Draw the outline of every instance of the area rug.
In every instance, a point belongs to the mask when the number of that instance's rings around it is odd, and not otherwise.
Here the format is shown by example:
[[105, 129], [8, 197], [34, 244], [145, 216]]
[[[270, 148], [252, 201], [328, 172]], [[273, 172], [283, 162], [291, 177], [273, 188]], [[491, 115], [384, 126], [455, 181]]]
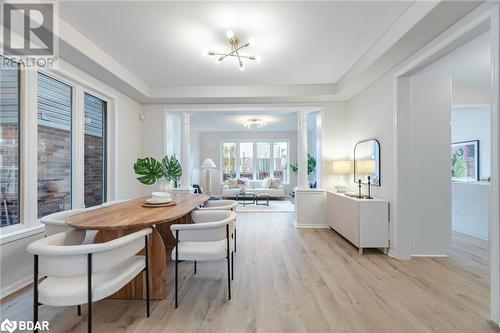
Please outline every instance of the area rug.
[[278, 200], [269, 200], [269, 207], [264, 205], [260, 205], [250, 204], [243, 207], [243, 205], [239, 204], [236, 209], [236, 212], [244, 213], [251, 212], [257, 212], [262, 213], [260, 212], [279, 213], [294, 213], [295, 209], [294, 205], [290, 201], [286, 200], [282, 201]]

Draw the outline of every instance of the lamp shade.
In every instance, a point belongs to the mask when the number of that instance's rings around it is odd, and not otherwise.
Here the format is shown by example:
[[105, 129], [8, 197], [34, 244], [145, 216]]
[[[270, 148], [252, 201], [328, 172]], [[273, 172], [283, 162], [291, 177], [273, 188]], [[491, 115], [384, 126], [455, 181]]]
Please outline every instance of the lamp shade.
[[332, 162], [332, 169], [334, 174], [350, 174], [352, 171], [352, 161], [348, 160], [337, 160]]
[[208, 158], [203, 161], [203, 162], [200, 166], [200, 168], [211, 169], [217, 168], [216, 167], [216, 165], [212, 159]]
[[355, 165], [356, 169], [356, 173], [365, 174], [371, 174], [375, 173], [376, 169], [376, 161], [374, 160], [358, 160]]

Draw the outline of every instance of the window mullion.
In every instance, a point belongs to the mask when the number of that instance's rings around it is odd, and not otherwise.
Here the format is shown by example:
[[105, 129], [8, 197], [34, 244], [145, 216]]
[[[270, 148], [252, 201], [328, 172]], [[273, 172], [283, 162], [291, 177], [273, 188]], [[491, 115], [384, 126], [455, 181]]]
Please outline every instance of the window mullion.
[[73, 103], [73, 113], [72, 150], [72, 208], [80, 208], [84, 207], [84, 91], [81, 86], [77, 86], [74, 88]]
[[252, 145], [253, 149], [252, 160], [252, 167], [253, 179], [256, 180], [257, 180], [257, 176], [258, 172], [257, 171], [257, 147], [256, 149], [257, 143], [255, 142], [254, 141]]
[[38, 119], [37, 112], [37, 92], [38, 88], [36, 71], [23, 69], [21, 72], [21, 127], [20, 135], [22, 148], [21, 153], [21, 189], [22, 194], [21, 201], [21, 206], [22, 220], [25, 226], [29, 227], [38, 225], [37, 214], [38, 209], [37, 186], [37, 151], [38, 145], [37, 140], [38, 130], [37, 123]]
[[270, 172], [269, 177], [274, 178], [275, 163], [274, 158], [274, 142], [270, 142]]
[[236, 143], [236, 178], [240, 178], [240, 168], [241, 164], [240, 157], [240, 143], [238, 140]]

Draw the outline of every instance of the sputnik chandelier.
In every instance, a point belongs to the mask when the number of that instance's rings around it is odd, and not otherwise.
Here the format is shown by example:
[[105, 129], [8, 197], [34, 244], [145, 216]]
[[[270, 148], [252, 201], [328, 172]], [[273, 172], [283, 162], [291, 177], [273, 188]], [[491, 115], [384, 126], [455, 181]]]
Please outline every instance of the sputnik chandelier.
[[229, 39], [230, 49], [228, 53], [222, 53], [211, 51], [206, 52], [207, 55], [216, 57], [216, 63], [220, 63], [225, 59], [229, 57], [233, 57], [237, 58], [240, 70], [243, 71], [245, 68], [243, 60], [249, 60], [258, 61], [261, 59], [257, 56], [253, 55], [244, 55], [239, 52], [246, 47], [252, 46], [256, 42], [251, 38], [245, 43], [240, 43], [240, 38], [234, 35], [233, 31], [229, 30], [226, 33], [227, 38]]

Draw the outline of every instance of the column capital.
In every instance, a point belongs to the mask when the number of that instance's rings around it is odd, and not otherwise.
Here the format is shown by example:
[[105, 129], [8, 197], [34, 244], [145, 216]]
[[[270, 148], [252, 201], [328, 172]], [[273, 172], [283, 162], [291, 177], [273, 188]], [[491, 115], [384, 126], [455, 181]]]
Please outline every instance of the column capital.
[[181, 115], [181, 119], [184, 124], [189, 124], [190, 118], [190, 113], [188, 112], [182, 112]]
[[307, 117], [310, 112], [311, 111], [301, 111], [297, 112], [297, 117], [298, 121], [307, 121]]

